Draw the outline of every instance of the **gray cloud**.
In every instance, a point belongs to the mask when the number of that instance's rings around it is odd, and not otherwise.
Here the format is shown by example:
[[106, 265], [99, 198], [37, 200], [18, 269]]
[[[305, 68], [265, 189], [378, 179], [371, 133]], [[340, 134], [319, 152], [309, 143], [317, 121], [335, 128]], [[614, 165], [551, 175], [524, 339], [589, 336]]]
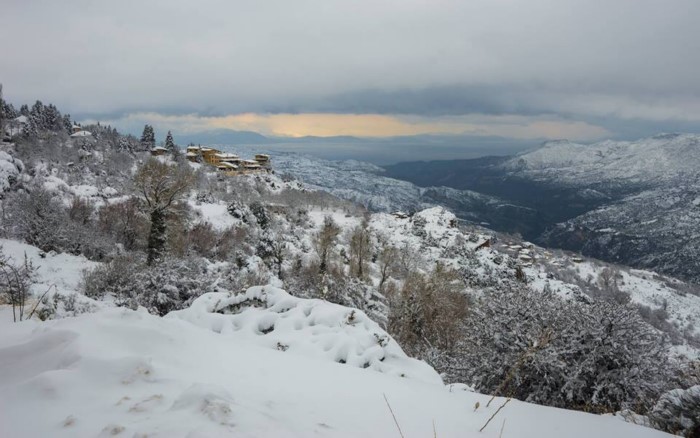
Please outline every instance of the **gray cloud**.
[[700, 29], [696, 23], [700, 8], [698, 0], [655, 1], [651, 0], [536, 0], [525, 2], [518, 0], [363, 0], [343, 2], [321, 0], [219, 1], [188, 2], [183, 0], [96, 2], [82, 0], [70, 2], [6, 0], [3, 4], [1, 74], [7, 99], [24, 103], [40, 97], [78, 116], [115, 118], [118, 114], [152, 111], [167, 114], [221, 115], [244, 112], [339, 112], [442, 116], [467, 114], [545, 116], [600, 122], [611, 132], [630, 132], [637, 121], [650, 121], [663, 130], [700, 125]]

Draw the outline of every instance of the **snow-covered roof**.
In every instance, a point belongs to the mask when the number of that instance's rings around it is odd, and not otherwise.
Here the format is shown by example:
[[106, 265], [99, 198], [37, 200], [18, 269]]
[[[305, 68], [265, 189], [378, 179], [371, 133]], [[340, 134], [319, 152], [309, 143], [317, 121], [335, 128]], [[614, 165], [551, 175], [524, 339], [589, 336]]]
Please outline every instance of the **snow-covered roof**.
[[223, 159], [237, 159], [239, 158], [238, 155], [229, 153], [217, 153], [214, 155], [218, 158]]
[[26, 123], [28, 122], [28, 118], [26, 116], [22, 115], [15, 118], [14, 121], [20, 123]]
[[77, 132], [70, 135], [70, 137], [83, 137], [92, 136], [92, 133], [88, 131], [83, 130], [78, 132]]
[[151, 149], [154, 151], [167, 151], [167, 149], [163, 147], [158, 146]]
[[238, 169], [238, 166], [234, 164], [227, 162], [220, 162], [217, 167], [221, 169]]
[[198, 154], [194, 152], [187, 152], [186, 155], [188, 157], [194, 157], [198, 156]]

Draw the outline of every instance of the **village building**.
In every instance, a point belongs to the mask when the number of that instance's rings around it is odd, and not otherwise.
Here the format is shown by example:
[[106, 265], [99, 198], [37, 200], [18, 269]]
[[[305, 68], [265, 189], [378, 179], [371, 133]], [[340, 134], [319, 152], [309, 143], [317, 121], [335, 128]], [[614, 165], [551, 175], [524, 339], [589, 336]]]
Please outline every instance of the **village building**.
[[221, 172], [227, 174], [233, 175], [238, 174], [240, 170], [240, 166], [236, 164], [229, 162], [221, 162], [221, 163], [217, 165], [217, 169]]
[[271, 171], [271, 163], [270, 156], [266, 154], [256, 154], [252, 160], [248, 159], [244, 160], [238, 154], [224, 152], [214, 148], [197, 146], [191, 145], [186, 148], [186, 157], [190, 162], [205, 163], [216, 167], [219, 172], [228, 175], [237, 175]]
[[166, 148], [158, 146], [159, 147], [155, 147], [150, 151], [152, 156], [160, 156], [165, 155], [168, 151]]
[[6, 131], [11, 137], [17, 135], [21, 134], [22, 130], [28, 123], [28, 118], [23, 115], [15, 118], [7, 122]]
[[216, 165], [218, 162], [215, 156], [217, 154], [222, 152], [218, 150], [217, 149], [205, 147], [200, 149], [203, 161], [207, 163], [212, 165]]
[[265, 168], [269, 167], [270, 163], [270, 156], [266, 154], [257, 154], [254, 156], [254, 160], [262, 167], [266, 167]]
[[69, 136], [72, 138], [81, 138], [92, 137], [92, 133], [90, 131], [82, 130], [75, 132]]

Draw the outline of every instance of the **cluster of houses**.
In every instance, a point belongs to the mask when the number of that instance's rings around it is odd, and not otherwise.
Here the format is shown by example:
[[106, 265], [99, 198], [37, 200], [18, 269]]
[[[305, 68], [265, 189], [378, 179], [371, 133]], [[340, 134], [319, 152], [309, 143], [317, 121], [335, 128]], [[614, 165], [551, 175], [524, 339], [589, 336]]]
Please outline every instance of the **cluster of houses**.
[[[256, 154], [253, 159], [243, 159], [235, 154], [223, 152], [215, 148], [196, 146], [188, 146], [186, 150], [186, 157], [189, 161], [199, 163], [205, 163], [216, 167], [219, 172], [228, 175], [236, 175], [271, 172], [271, 167], [270, 155], [265, 154]], [[168, 152], [166, 148], [160, 147], [155, 147], [151, 152], [153, 156], [163, 155]]]

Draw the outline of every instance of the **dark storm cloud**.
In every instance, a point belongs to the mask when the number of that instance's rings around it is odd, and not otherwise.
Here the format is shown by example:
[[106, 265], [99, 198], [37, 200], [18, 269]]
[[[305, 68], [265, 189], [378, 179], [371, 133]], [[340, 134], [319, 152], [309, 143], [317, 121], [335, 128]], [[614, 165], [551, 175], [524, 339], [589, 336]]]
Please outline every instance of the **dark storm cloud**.
[[101, 2], [82, 0], [69, 2], [4, 0], [2, 8], [0, 75], [8, 99], [19, 104], [39, 98], [81, 117], [116, 119], [132, 113], [189, 114], [216, 116], [243, 113], [301, 113], [312, 112], [390, 114], [439, 118], [468, 115], [504, 115], [598, 123], [611, 133], [634, 131], [646, 122], [665, 131], [700, 124], [700, 28], [695, 17], [700, 16], [700, 3], [696, 0], [653, 1], [649, 0], [361, 0], [355, 1], [293, 0], [188, 1], [172, 0]]

